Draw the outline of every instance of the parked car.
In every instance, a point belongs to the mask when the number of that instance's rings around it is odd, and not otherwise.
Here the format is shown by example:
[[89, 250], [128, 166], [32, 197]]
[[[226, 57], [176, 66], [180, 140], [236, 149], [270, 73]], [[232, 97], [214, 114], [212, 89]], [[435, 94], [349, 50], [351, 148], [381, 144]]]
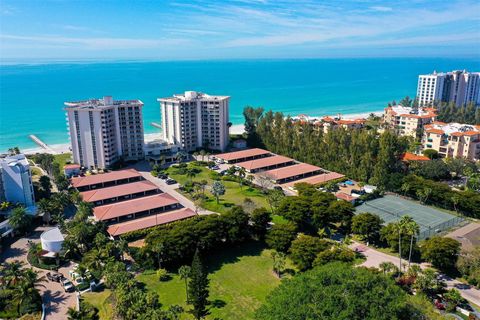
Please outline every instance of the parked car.
[[283, 191], [283, 188], [280, 186], [275, 186], [272, 188], [279, 191]]
[[169, 185], [176, 184], [177, 182], [176, 180], [169, 178], [166, 180], [166, 184]]
[[164, 174], [159, 174], [158, 177], [159, 178], [163, 180], [164, 180], [168, 179], [168, 175]]
[[215, 162], [218, 164], [224, 164], [225, 163], [223, 159], [217, 159]]
[[53, 274], [49, 272], [46, 275], [47, 279], [51, 281], [59, 282], [63, 279], [63, 275], [59, 273], [53, 273]]
[[223, 170], [218, 173], [223, 176], [227, 174], [227, 170]]
[[67, 292], [72, 292], [76, 289], [75, 288], [73, 284], [70, 280], [66, 279], [65, 278], [62, 282], [62, 285], [66, 293]]
[[218, 170], [221, 168], [219, 166], [215, 165], [213, 166], [211, 166], [210, 169], [213, 170]]

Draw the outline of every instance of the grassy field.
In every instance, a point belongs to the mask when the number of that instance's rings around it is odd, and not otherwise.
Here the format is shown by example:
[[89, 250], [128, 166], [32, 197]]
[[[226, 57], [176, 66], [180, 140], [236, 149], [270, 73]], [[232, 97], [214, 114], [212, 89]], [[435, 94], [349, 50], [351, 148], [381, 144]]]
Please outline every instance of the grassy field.
[[[279, 285], [280, 281], [273, 273], [272, 268], [271, 250], [266, 249], [258, 243], [249, 243], [225, 251], [209, 258], [204, 262], [209, 271], [210, 287], [211, 314], [206, 319], [213, 319], [217, 317], [223, 319], [253, 319], [254, 312], [264, 302], [266, 297], [275, 287]], [[145, 284], [148, 289], [158, 293], [161, 301], [165, 308], [173, 304], [179, 304], [187, 310], [191, 307], [186, 305], [185, 283], [175, 273], [169, 281], [160, 282], [154, 272], [147, 272], [136, 278]], [[181, 319], [190, 319], [190, 315], [186, 315]], [[291, 264], [286, 266], [291, 268]]]
[[[224, 319], [253, 319], [254, 312], [264, 302], [266, 297], [273, 289], [279, 285], [280, 281], [274, 274], [272, 270], [272, 261], [269, 250], [259, 243], [253, 242], [234, 247], [211, 256], [203, 262], [209, 271], [210, 287], [210, 314], [207, 319], [219, 318]], [[146, 290], [151, 290], [159, 294], [161, 304], [165, 309], [174, 304], [181, 305], [187, 312], [191, 307], [186, 304], [185, 282], [176, 274], [172, 274], [170, 280], [160, 282], [154, 271], [147, 271], [138, 276], [137, 280], [145, 284]], [[98, 293], [88, 293], [83, 296], [86, 301], [97, 307], [100, 311], [100, 319], [111, 319], [112, 309], [108, 299], [111, 293], [108, 289]], [[185, 313], [181, 319], [191, 319], [191, 314]], [[286, 268], [293, 269], [289, 261]]]
[[71, 161], [72, 154], [70, 153], [62, 153], [64, 154], [60, 154], [54, 155], [55, 160], [54, 161], [54, 162], [59, 163], [61, 171], [63, 168], [66, 163]]
[[90, 293], [86, 293], [82, 295], [83, 300], [99, 309], [99, 316], [101, 320], [109, 320], [113, 319], [113, 309], [109, 299], [111, 295], [111, 291], [108, 289], [103, 290], [105, 291], [100, 292]]
[[[192, 179], [194, 182], [198, 182], [202, 180], [206, 180], [208, 184], [205, 194], [208, 198], [200, 205], [207, 210], [223, 213], [229, 210], [233, 205], [242, 205], [245, 199], [249, 198], [254, 202], [257, 207], [264, 207], [268, 209], [269, 207], [264, 194], [258, 189], [246, 186], [240, 187], [239, 183], [232, 181], [220, 181], [224, 184], [226, 191], [224, 195], [220, 197], [218, 205], [215, 199], [208, 190], [214, 181], [212, 174], [216, 174], [213, 171], [205, 167], [196, 166], [191, 163], [188, 163], [189, 168], [195, 168], [202, 171]], [[179, 174], [178, 169], [174, 166], [167, 168], [166, 172], [169, 176], [176, 180], [182, 185], [190, 181], [190, 178], [183, 174]], [[188, 194], [184, 194], [190, 198], [192, 197]]]

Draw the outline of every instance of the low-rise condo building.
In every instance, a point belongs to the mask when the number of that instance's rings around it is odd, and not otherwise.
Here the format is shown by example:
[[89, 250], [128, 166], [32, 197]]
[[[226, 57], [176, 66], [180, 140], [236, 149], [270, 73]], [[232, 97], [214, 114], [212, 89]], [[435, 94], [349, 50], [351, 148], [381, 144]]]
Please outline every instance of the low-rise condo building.
[[223, 151], [227, 148], [229, 141], [229, 96], [215, 96], [193, 91], [187, 91], [183, 94], [176, 94], [172, 97], [162, 98], [157, 99], [160, 103], [162, 119], [163, 139], [169, 143], [178, 145], [187, 151], [192, 151], [201, 148], [213, 149]]
[[65, 102], [65, 108], [73, 158], [74, 162], [86, 168], [108, 168], [121, 159], [126, 161], [133, 160], [140, 160], [144, 158], [143, 150], [144, 138], [142, 112], [143, 102], [139, 100], [115, 100], [108, 96], [101, 99], [94, 99], [75, 102]]
[[18, 154], [0, 158], [0, 202], [6, 201], [14, 204], [18, 203], [23, 205], [27, 208], [29, 213], [36, 213], [33, 209], [35, 205], [35, 199], [30, 168], [28, 161], [23, 154]]
[[144, 179], [140, 173], [133, 169], [127, 169], [107, 173], [81, 177], [75, 177], [71, 179], [71, 184], [80, 191], [83, 201], [92, 203], [94, 207], [93, 212], [95, 220], [104, 222], [108, 227], [107, 232], [113, 237], [129, 232], [156, 226], [195, 216], [195, 212], [188, 208], [184, 208], [175, 197], [163, 192], [153, 183]]
[[480, 160], [480, 126], [476, 126], [456, 123], [451, 123], [435, 122], [426, 126], [425, 125], [424, 135], [422, 141], [422, 145], [423, 149], [433, 149], [437, 151], [441, 157], [457, 157], [466, 158], [472, 160]]
[[465, 70], [461, 71], [457, 70], [452, 72], [442, 73], [433, 72], [432, 74], [419, 75], [417, 90], [417, 99], [420, 106], [431, 106], [435, 103], [442, 102], [453, 102], [458, 106], [464, 105], [470, 103], [480, 104], [480, 73], [476, 72], [472, 73]]
[[395, 131], [399, 136], [410, 136], [416, 138], [421, 132], [421, 131], [426, 124], [432, 123], [437, 115], [435, 109], [431, 108], [417, 108], [405, 107], [400, 105], [385, 107], [384, 122], [387, 127]]

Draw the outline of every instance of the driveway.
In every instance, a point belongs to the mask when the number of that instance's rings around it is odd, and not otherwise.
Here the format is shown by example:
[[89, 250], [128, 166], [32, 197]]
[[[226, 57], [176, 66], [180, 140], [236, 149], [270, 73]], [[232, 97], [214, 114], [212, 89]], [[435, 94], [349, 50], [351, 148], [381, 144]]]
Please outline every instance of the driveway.
[[[60, 283], [49, 281], [45, 278], [45, 281], [39, 289], [43, 302], [46, 307], [46, 315], [45, 319], [59, 320], [68, 318], [66, 316], [68, 308], [76, 306], [76, 293], [65, 293]], [[15, 241], [10, 247], [5, 249], [1, 256], [0, 262], [11, 262], [18, 260], [24, 263], [26, 268], [30, 266], [27, 261], [28, 247], [28, 240], [39, 244], [41, 233], [46, 230], [52, 228], [52, 226], [39, 226], [32, 233]], [[39, 277], [46, 275], [47, 271], [33, 267], [31, 267], [39, 273]], [[60, 272], [67, 276], [69, 268], [66, 266], [59, 269]]]
[[[391, 262], [398, 266], [399, 264], [399, 258], [383, 253], [365, 245], [357, 243], [353, 243], [349, 248], [356, 249], [360, 252], [366, 257], [366, 261], [361, 265], [367, 267], [374, 267], [378, 268], [381, 262]], [[469, 285], [460, 282], [445, 275], [441, 274], [442, 279], [446, 281], [448, 289], [456, 288], [461, 293], [462, 297], [471, 302], [477, 305], [480, 305], [480, 290], [476, 289]], [[422, 263], [420, 268], [425, 268], [429, 266], [428, 264]]]
[[451, 232], [446, 235], [446, 236], [454, 239], [458, 241], [462, 244], [462, 248], [467, 250], [472, 249], [477, 246], [480, 246], [480, 223], [470, 223]]
[[183, 207], [188, 208], [194, 211], [197, 209], [197, 213], [202, 215], [209, 214], [219, 214], [202, 208], [196, 207], [194, 203], [175, 189], [179, 189], [179, 183], [175, 184], [169, 185], [163, 180], [156, 177], [152, 176], [150, 172], [151, 170], [149, 163], [145, 161], [143, 161], [131, 166], [135, 169], [146, 179], [157, 185], [163, 192], [167, 193], [176, 199]]

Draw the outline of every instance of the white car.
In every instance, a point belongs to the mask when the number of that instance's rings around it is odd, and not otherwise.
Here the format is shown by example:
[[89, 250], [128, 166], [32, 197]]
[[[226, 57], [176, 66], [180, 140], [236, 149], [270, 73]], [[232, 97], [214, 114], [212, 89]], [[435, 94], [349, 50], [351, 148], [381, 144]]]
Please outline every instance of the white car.
[[62, 281], [62, 285], [64, 288], [65, 292], [71, 292], [75, 290], [75, 288], [73, 284], [70, 280], [66, 279], [65, 279], [63, 280]]

